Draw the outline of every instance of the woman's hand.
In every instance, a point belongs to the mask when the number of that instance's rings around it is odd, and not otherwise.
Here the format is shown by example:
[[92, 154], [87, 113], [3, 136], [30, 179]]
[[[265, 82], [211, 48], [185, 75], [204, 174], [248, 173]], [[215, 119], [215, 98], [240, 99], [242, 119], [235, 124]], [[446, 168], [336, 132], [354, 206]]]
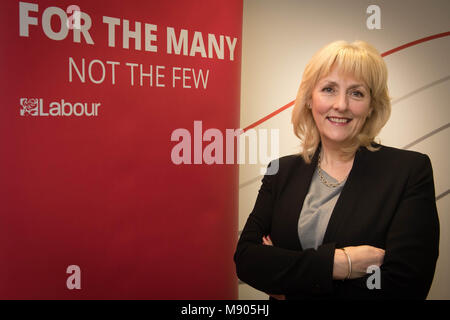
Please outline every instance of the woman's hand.
[[[263, 236], [262, 240], [262, 244], [264, 245], [273, 246], [273, 243], [269, 235], [265, 236]], [[273, 294], [268, 294], [272, 297], [278, 300], [286, 300], [285, 295]]]
[[268, 245], [273, 246], [273, 243], [270, 237], [270, 235], [266, 235], [268, 236], [263, 236], [262, 241], [262, 242], [264, 245]]
[[[350, 275], [350, 279], [361, 278], [367, 274], [367, 268], [372, 265], [381, 266], [384, 260], [385, 250], [367, 245], [358, 246], [345, 247], [345, 251], [351, 260], [352, 267], [352, 271]], [[333, 279], [338, 280], [342, 280], [347, 278], [349, 269], [349, 264], [346, 255], [342, 249], [336, 249], [335, 252], [333, 272]]]

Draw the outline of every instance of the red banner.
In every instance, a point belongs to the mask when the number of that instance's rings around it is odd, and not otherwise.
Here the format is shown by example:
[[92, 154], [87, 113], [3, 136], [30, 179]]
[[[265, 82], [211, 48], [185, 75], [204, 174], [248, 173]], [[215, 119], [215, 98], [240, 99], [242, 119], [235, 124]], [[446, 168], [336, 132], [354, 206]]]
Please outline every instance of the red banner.
[[[213, 127], [223, 132], [228, 128], [239, 128], [239, 120], [242, 0], [212, 1], [8, 1], [0, 3], [0, 40], [2, 44], [0, 59], [2, 103], [0, 109], [0, 299], [237, 299], [237, 285], [232, 258], [237, 236], [237, 165], [195, 161], [194, 157], [204, 158], [210, 140], [201, 133]], [[189, 142], [173, 135], [180, 128], [190, 133], [192, 161], [176, 161], [176, 153], [186, 159], [188, 149], [178, 150], [179, 144]]]

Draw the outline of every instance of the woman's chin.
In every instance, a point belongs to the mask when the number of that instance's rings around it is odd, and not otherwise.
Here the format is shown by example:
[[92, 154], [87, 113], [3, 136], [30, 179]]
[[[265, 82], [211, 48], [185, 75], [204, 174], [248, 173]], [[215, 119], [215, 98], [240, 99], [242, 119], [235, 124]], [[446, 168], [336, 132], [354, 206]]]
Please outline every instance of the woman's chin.
[[344, 145], [349, 144], [352, 140], [352, 138], [350, 136], [346, 135], [345, 136], [341, 135], [326, 135], [321, 139], [324, 140], [328, 143], [330, 143], [340, 145]]

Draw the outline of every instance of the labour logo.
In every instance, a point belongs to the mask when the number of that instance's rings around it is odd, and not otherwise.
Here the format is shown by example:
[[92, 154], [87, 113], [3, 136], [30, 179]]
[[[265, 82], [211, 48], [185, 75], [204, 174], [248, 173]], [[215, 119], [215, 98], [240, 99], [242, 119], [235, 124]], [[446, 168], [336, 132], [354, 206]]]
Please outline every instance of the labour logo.
[[21, 116], [25, 116], [27, 114], [34, 116], [38, 114], [39, 103], [39, 99], [37, 98], [21, 98], [20, 101], [21, 108], [20, 110], [20, 114]]
[[44, 103], [44, 100], [40, 98], [20, 98], [20, 103], [21, 107], [20, 112], [20, 116], [26, 116], [28, 115], [42, 117], [69, 117], [73, 116], [78, 117], [84, 116], [85, 117], [97, 117], [101, 103], [95, 102], [70, 102], [63, 99], [56, 101], [52, 101], [49, 103]]

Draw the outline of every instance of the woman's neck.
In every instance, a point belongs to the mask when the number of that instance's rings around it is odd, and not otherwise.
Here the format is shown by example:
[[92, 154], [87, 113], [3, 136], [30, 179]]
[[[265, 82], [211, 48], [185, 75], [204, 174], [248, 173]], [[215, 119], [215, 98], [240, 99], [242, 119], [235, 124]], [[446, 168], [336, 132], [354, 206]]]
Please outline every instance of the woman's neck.
[[351, 166], [353, 162], [355, 155], [354, 153], [350, 154], [343, 152], [340, 146], [332, 145], [327, 144], [322, 142], [321, 148], [320, 153], [321, 151], [321, 165], [323, 168], [326, 167], [331, 169], [336, 168], [336, 169]]

